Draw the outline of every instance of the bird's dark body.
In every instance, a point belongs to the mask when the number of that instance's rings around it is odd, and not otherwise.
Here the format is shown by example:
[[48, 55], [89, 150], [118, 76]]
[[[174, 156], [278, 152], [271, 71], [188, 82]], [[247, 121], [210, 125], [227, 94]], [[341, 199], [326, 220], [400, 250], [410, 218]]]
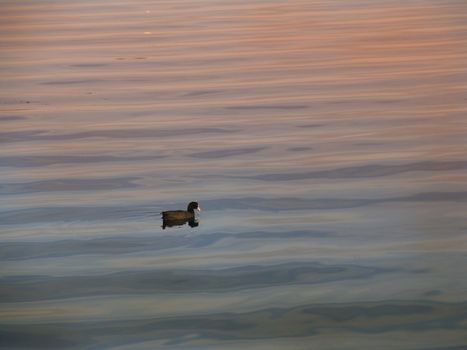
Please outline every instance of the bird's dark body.
[[162, 218], [165, 220], [189, 220], [194, 218], [194, 212], [190, 212], [181, 210], [178, 210], [174, 211], [168, 211], [162, 212]]

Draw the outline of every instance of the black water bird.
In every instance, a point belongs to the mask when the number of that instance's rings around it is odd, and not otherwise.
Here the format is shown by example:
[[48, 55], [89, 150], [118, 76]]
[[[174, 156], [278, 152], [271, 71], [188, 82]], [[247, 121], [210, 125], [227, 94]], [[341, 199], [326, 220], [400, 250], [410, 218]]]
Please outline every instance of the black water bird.
[[163, 223], [162, 228], [165, 229], [166, 227], [181, 226], [188, 222], [190, 227], [195, 227], [199, 225], [196, 219], [195, 214], [195, 210], [202, 211], [197, 202], [190, 202], [187, 207], [186, 211], [183, 210], [165, 211], [161, 213], [162, 215]]

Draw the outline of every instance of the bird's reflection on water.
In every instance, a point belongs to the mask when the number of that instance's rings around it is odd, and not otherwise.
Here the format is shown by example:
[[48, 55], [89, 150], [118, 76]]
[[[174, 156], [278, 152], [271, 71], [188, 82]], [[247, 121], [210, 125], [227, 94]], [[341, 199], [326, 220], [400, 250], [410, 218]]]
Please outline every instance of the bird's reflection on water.
[[192, 219], [188, 220], [184, 219], [176, 219], [170, 220], [166, 219], [162, 219], [163, 223], [161, 227], [163, 228], [161, 229], [166, 229], [167, 227], [171, 228], [172, 227], [178, 227], [183, 226], [186, 224], [192, 228], [200, 226], [199, 225], [199, 221], [196, 219]]

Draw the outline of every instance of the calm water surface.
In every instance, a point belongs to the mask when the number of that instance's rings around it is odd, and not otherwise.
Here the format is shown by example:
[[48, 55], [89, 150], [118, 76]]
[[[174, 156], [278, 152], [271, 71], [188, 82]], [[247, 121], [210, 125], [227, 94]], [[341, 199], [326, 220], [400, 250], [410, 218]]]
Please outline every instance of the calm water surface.
[[[0, 102], [0, 347], [7, 349], [330, 349], [467, 349], [467, 94], [467, 3], [463, 1], [402, 1], [394, 0], [310, 1], [130, 0], [38, 1], [0, 1], [0, 68], [2, 83]], [[189, 200], [198, 200], [203, 208], [199, 226], [161, 230], [160, 210], [184, 208]]]

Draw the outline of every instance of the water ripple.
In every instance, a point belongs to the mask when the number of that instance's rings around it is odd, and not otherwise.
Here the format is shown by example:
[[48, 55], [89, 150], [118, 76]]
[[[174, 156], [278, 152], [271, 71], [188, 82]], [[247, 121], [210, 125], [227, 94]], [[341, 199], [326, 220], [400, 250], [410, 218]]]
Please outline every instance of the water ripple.
[[48, 156], [44, 155], [39, 155], [37, 156], [6, 156], [0, 157], [0, 167], [39, 167], [48, 166], [56, 164], [77, 164], [109, 162], [119, 162], [138, 161], [157, 160], [167, 157], [163, 155], [137, 156], [124, 156], [102, 155], [52, 155]]
[[167, 292], [187, 293], [200, 292], [218, 292], [245, 289], [260, 288], [290, 284], [312, 284], [351, 279], [360, 279], [369, 278], [377, 274], [391, 272], [391, 270], [353, 265], [325, 265], [314, 263], [290, 263], [268, 266], [253, 265], [217, 270], [161, 270], [120, 272], [107, 275], [89, 276], [73, 276], [59, 277], [45, 276], [5, 277], [1, 278], [0, 303], [68, 298], [88, 296]]
[[[382, 301], [340, 304], [317, 304], [305, 305], [289, 308], [274, 307], [243, 313], [227, 313], [196, 315], [151, 319], [134, 319], [111, 321], [34, 324], [10, 325], [1, 327], [2, 343], [12, 348], [20, 348], [30, 346], [35, 341], [45, 348], [65, 349], [70, 348], [84, 348], [91, 344], [99, 344], [103, 349], [118, 341], [135, 345], [144, 341], [158, 339], [164, 348], [179, 348], [184, 345], [193, 347], [200, 341], [250, 340], [257, 339], [263, 342], [285, 338], [289, 340], [300, 337], [316, 337], [332, 331], [334, 337], [343, 337], [347, 338], [355, 336], [372, 335], [375, 344], [379, 342], [377, 336], [411, 332], [411, 338], [420, 341], [428, 338], [431, 345], [445, 345], [439, 349], [466, 349], [461, 337], [437, 339], [429, 332], [446, 331], [466, 332], [467, 303], [440, 303], [420, 301]], [[354, 346], [348, 343], [346, 349], [362, 349], [361, 342]], [[375, 347], [364, 347], [368, 349]]]
[[168, 235], [152, 237], [111, 237], [81, 240], [74, 239], [60, 240], [49, 242], [3, 242], [0, 246], [0, 261], [7, 261], [24, 260], [36, 258], [41, 258], [60, 257], [78, 255], [107, 254], [126, 254], [145, 251], [154, 251], [177, 248], [198, 248], [208, 246], [227, 238], [236, 239], [263, 239], [269, 241], [275, 239], [296, 239], [319, 238], [330, 236], [330, 232], [310, 230], [304, 231], [296, 231], [278, 232], [258, 231], [238, 233], [216, 233], [197, 235], [187, 235], [183, 236], [175, 235]]
[[240, 155], [249, 154], [255, 153], [265, 149], [267, 147], [249, 147], [245, 148], [229, 149], [224, 149], [209, 151], [192, 153], [190, 156], [192, 157], [199, 158], [220, 158]]
[[[376, 198], [322, 198], [312, 199], [289, 197], [264, 198], [258, 197], [228, 198], [207, 200], [201, 201], [206, 209], [213, 210], [240, 209], [246, 210], [251, 209], [266, 211], [311, 210], [324, 210], [354, 208], [383, 203], [410, 202], [467, 202], [467, 192], [426, 192], [402, 197]], [[15, 225], [50, 222], [125, 220], [129, 218], [141, 218], [146, 217], [148, 212], [157, 213], [161, 208], [161, 204], [144, 204], [146, 205], [122, 206], [41, 207], [9, 210], [0, 212], [0, 225]], [[179, 203], [178, 206], [183, 206], [187, 203]]]
[[212, 128], [207, 127], [203, 128], [192, 128], [170, 129], [152, 129], [148, 128], [142, 129], [116, 129], [94, 130], [63, 134], [51, 133], [46, 130], [14, 131], [15, 132], [0, 132], [0, 143], [20, 142], [41, 141], [68, 140], [88, 138], [98, 137], [107, 138], [128, 139], [139, 138], [149, 138], [170, 137], [191, 135], [204, 134], [227, 134], [236, 132], [236, 129], [218, 128]]
[[136, 177], [122, 177], [120, 178], [90, 179], [59, 179], [39, 181], [24, 183], [8, 183], [0, 184], [0, 194], [7, 195], [23, 194], [39, 192], [84, 191], [99, 191], [137, 187], [140, 185], [133, 183], [140, 178]]
[[442, 171], [463, 170], [467, 169], [467, 161], [460, 160], [458, 161], [425, 161], [406, 164], [393, 165], [373, 164], [339, 168], [327, 170], [311, 171], [307, 172], [264, 174], [253, 176], [240, 176], [237, 178], [245, 178], [266, 181], [287, 181], [309, 179], [349, 179], [354, 178], [381, 177], [399, 174], [407, 172], [424, 171]]

